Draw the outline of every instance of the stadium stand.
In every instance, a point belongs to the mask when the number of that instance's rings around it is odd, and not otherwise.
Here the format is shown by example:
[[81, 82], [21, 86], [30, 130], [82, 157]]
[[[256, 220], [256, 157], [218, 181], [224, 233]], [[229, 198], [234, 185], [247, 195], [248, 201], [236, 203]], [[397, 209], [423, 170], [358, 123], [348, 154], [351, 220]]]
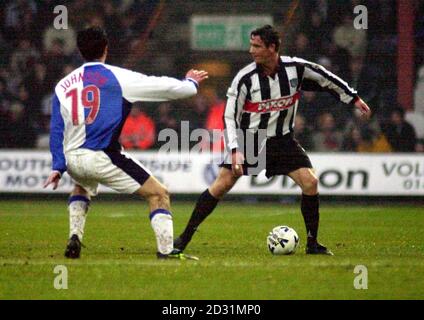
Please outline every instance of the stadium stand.
[[[288, 9], [289, 2], [282, 5], [272, 1], [253, 2], [246, 7], [245, 1], [232, 1], [230, 7], [226, 1], [191, 1], [175, 0], [171, 5], [163, 1], [152, 0], [100, 1], [62, 1], [69, 11], [69, 28], [64, 32], [55, 29], [52, 24], [55, 17], [53, 10], [58, 1], [3, 1], [0, 5], [0, 44], [3, 49], [0, 54], [0, 134], [4, 137], [12, 136], [20, 126], [14, 124], [17, 118], [28, 134], [23, 143], [18, 136], [0, 141], [0, 148], [47, 148], [49, 104], [53, 84], [59, 79], [82, 62], [75, 47], [75, 31], [87, 24], [97, 24], [107, 28], [111, 44], [109, 63], [124, 66], [131, 66], [146, 74], [167, 74], [181, 77], [184, 70], [193, 65], [209, 66], [217, 76], [211, 78], [209, 87], [220, 100], [225, 100], [225, 93], [234, 72], [251, 60], [247, 53], [236, 51], [197, 51], [190, 48], [190, 18], [196, 14], [255, 14], [259, 12], [271, 15], [277, 28], [284, 34], [283, 53], [297, 56], [321, 63], [356, 87], [372, 108], [376, 120], [384, 127], [397, 96], [397, 77], [396, 68], [388, 67], [396, 64], [396, 1], [362, 1], [369, 9], [371, 19], [377, 18], [372, 14], [379, 13], [378, 19], [387, 23], [372, 24], [359, 35], [352, 28], [353, 7], [358, 1], [323, 1], [328, 5], [322, 6], [321, 1], [301, 1], [292, 23], [287, 30], [283, 30], [285, 13]], [[177, 124], [184, 120], [191, 120], [190, 130], [207, 127], [207, 113], [213, 106], [207, 92], [191, 101], [177, 102], [172, 106], [173, 110], [164, 111], [164, 105], [146, 103], [142, 107], [147, 116], [152, 118], [157, 129], [155, 135], [172, 122]], [[331, 134], [336, 137], [339, 130], [344, 130], [347, 120], [354, 117], [351, 109], [342, 106], [326, 94], [307, 94], [303, 96], [299, 112], [305, 117], [307, 127], [315, 134], [318, 130], [318, 118], [328, 112], [335, 118], [336, 126]], [[416, 34], [417, 66], [422, 64], [423, 39], [422, 14], [424, 5], [417, 4]], [[415, 111], [422, 112], [422, 70], [419, 74], [416, 69]], [[410, 111], [406, 118], [416, 129], [418, 137], [422, 137], [422, 117]], [[342, 151], [342, 144], [338, 143], [334, 151]], [[149, 148], [159, 148], [159, 143], [149, 144]], [[347, 38], [348, 32], [353, 37]], [[75, 12], [87, 14], [71, 14]]]

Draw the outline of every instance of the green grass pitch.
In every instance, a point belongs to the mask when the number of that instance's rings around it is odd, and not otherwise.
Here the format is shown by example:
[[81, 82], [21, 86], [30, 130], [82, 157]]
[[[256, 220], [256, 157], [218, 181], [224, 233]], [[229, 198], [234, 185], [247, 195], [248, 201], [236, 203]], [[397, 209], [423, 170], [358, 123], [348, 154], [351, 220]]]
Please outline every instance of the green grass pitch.
[[[200, 261], [158, 261], [155, 256], [156, 243], [149, 222], [146, 203], [133, 201], [94, 201], [88, 214], [81, 260], [71, 261], [63, 257], [68, 234], [68, 217], [65, 201], [39, 200], [16, 201], [4, 200], [0, 202], [0, 299], [193, 299], [197, 300], [210, 299], [274, 300], [297, 299], [424, 299], [424, 211], [422, 207], [409, 205], [399, 206], [321, 205], [320, 240], [334, 252], [335, 256], [309, 256], [304, 254], [305, 232], [299, 206], [274, 203], [246, 204], [226, 201], [222, 203], [201, 227], [186, 252], [200, 256]], [[272, 256], [266, 246], [266, 235], [276, 225], [288, 225], [297, 230], [302, 242], [296, 254], [289, 256]], [[175, 235], [181, 231], [193, 207], [193, 203], [174, 202], [173, 207]], [[68, 271], [68, 289], [54, 289], [55, 276], [54, 268], [58, 265], [65, 265]], [[354, 289], [355, 277], [366, 275], [353, 273], [356, 265], [367, 267], [367, 289]], [[363, 277], [359, 282], [365, 284]]]

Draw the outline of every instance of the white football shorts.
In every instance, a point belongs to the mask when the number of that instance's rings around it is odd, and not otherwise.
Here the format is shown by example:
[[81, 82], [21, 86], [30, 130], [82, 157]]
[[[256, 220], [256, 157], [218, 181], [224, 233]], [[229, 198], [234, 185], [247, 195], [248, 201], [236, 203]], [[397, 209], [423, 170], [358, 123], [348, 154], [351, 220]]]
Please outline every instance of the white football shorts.
[[98, 184], [101, 184], [121, 193], [126, 193], [131, 194], [138, 190], [152, 174], [149, 170], [144, 167], [139, 161], [122, 151], [95, 151], [81, 148], [66, 153], [67, 171], [70, 176], [92, 196], [97, 195]]

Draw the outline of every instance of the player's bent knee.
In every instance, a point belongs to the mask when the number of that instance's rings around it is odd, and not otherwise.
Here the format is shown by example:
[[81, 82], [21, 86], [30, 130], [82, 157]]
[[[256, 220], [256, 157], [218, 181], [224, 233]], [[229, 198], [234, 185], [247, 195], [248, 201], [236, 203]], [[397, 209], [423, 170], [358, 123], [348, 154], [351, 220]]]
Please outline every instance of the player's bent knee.
[[77, 184], [76, 184], [73, 189], [72, 194], [73, 195], [79, 195], [87, 197], [89, 197], [89, 195], [87, 191], [81, 186]]
[[227, 193], [228, 193], [231, 188], [229, 185], [220, 184], [216, 184], [213, 186], [211, 186], [210, 191], [211, 195], [218, 199], [221, 199]]
[[315, 195], [318, 191], [318, 179], [314, 176], [309, 176], [305, 181], [302, 188], [304, 193], [308, 195]]
[[231, 179], [227, 180], [223, 183], [223, 189], [226, 193], [230, 191], [234, 185], [234, 181]]
[[211, 194], [216, 198], [220, 199], [221, 198], [232, 189], [237, 180], [232, 174], [232, 172], [228, 170], [223, 169], [220, 173], [218, 177], [209, 189]]
[[155, 178], [152, 176], [134, 193], [144, 198], [149, 204], [150, 210], [154, 210], [160, 208], [166, 209], [170, 209], [170, 195], [168, 189]]
[[169, 201], [170, 195], [170, 194], [167, 188], [161, 187], [158, 193], [158, 196], [162, 199], [168, 199]]
[[161, 186], [156, 188], [153, 190], [148, 198], [165, 199], [169, 199], [169, 192], [167, 188]]

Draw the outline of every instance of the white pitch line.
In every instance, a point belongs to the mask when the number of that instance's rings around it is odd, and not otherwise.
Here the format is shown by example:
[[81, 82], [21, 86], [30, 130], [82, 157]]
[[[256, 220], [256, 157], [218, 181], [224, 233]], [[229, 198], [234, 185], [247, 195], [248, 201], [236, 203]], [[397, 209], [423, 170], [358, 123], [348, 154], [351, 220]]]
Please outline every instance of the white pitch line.
[[[198, 261], [180, 261], [176, 260], [160, 261], [143, 261], [121, 260], [107, 260], [87, 261], [81, 260], [68, 262], [63, 260], [57, 261], [23, 260], [16, 260], [6, 259], [4, 260], [0, 260], [0, 272], [2, 267], [11, 266], [53, 266], [57, 265], [80, 266], [108, 266], [112, 265], [141, 266], [167, 266], [167, 263], [171, 262], [170, 266], [175, 266], [174, 262], [192, 265], [199, 265], [203, 267], [212, 267], [216, 266], [220, 267], [239, 268], [264, 267], [277, 267], [281, 266], [300, 267], [310, 266], [315, 267], [354, 267], [357, 265], [364, 265], [368, 267], [423, 267], [424, 263], [407, 261], [403, 264], [395, 263], [388, 261], [376, 261], [371, 263], [362, 261], [305, 261], [293, 263], [289, 261], [278, 263], [272, 263], [275, 261], [265, 261], [264, 263], [246, 262], [242, 262]], [[330, 259], [334, 258], [328, 257]]]

